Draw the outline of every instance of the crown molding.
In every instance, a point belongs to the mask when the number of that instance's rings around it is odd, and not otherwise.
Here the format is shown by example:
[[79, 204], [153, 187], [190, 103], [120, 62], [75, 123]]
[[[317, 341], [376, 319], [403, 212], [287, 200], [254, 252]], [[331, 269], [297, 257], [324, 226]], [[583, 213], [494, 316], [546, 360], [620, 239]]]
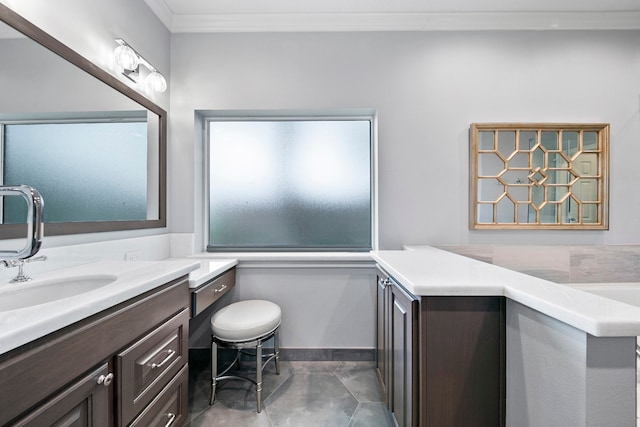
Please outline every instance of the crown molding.
[[303, 13], [281, 14], [225, 14], [203, 15], [172, 15], [162, 0], [144, 0], [172, 33], [245, 32], [336, 32], [369, 31], [473, 31], [498, 30], [640, 30], [640, 11], [610, 12], [464, 12], [428, 13]]
[[152, 11], [160, 20], [165, 26], [168, 29], [172, 32], [173, 20], [173, 13], [166, 4], [163, 0], [143, 0]]

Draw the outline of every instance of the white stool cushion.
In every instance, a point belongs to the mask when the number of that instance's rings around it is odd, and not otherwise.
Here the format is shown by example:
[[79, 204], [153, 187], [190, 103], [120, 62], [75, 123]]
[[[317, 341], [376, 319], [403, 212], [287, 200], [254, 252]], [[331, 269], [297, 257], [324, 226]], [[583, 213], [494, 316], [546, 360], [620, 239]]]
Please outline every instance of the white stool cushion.
[[231, 304], [221, 309], [214, 314], [211, 319], [211, 324], [212, 334], [217, 338], [224, 341], [235, 342], [249, 341], [257, 339], [272, 332], [280, 325], [281, 319], [281, 309], [277, 304], [264, 300], [246, 300]]

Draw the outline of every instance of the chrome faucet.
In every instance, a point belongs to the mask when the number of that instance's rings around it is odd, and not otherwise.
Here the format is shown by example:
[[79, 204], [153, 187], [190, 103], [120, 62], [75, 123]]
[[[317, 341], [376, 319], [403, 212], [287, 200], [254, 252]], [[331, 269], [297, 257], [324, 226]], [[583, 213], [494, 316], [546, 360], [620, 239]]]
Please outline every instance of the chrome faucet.
[[44, 227], [42, 214], [44, 202], [39, 192], [32, 187], [24, 185], [17, 186], [0, 186], [0, 196], [11, 196], [20, 195], [24, 197], [27, 203], [28, 212], [27, 217], [27, 242], [24, 248], [16, 251], [8, 250], [0, 251], [0, 263], [6, 267], [19, 267], [18, 275], [10, 282], [23, 282], [31, 279], [23, 273], [24, 262], [45, 260], [46, 257], [31, 258], [41, 249]]

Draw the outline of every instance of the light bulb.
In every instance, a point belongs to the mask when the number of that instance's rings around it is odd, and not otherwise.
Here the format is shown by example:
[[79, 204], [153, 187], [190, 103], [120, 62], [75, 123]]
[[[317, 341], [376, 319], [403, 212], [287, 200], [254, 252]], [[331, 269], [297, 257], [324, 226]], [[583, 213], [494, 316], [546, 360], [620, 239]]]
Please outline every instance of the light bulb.
[[119, 66], [124, 70], [128, 70], [132, 71], [137, 69], [139, 65], [139, 60], [138, 56], [132, 48], [126, 45], [121, 45], [116, 48], [114, 52], [115, 62]]
[[147, 76], [146, 81], [148, 88], [157, 92], [163, 92], [167, 89], [167, 84], [164, 76], [156, 71], [154, 71]]

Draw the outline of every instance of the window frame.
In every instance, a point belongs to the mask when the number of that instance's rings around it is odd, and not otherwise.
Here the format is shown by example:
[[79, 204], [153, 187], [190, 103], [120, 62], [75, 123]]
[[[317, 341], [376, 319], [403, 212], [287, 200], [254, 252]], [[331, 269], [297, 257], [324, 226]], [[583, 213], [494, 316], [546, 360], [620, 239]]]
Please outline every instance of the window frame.
[[[378, 248], [377, 181], [377, 116], [374, 110], [355, 110], [326, 112], [326, 111], [239, 111], [223, 111], [209, 112], [202, 115], [202, 121], [204, 141], [203, 154], [203, 172], [204, 177], [203, 190], [204, 201], [203, 206], [203, 232], [205, 252], [212, 254], [231, 253], [267, 253], [274, 254], [297, 253], [367, 253]], [[285, 247], [265, 246], [242, 247], [236, 246], [211, 246], [210, 241], [210, 166], [209, 162], [210, 154], [210, 123], [215, 122], [229, 122], [231, 121], [245, 122], [258, 121], [368, 121], [370, 131], [369, 152], [370, 188], [369, 201], [370, 223], [370, 247], [364, 248], [337, 248], [303, 247], [289, 246]]]

